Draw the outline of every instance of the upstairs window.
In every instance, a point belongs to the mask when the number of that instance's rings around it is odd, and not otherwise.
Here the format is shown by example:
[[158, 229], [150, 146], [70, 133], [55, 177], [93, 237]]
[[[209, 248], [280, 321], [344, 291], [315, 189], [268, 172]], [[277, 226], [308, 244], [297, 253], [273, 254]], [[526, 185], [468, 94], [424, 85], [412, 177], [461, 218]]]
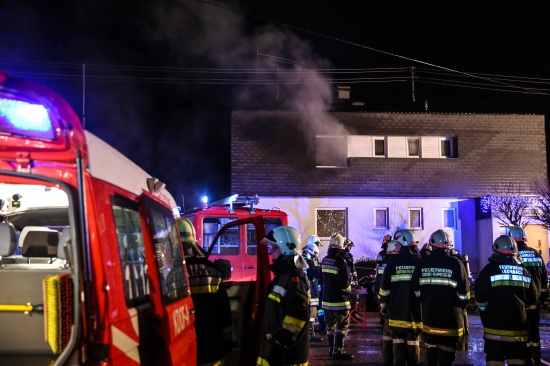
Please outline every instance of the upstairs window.
[[387, 156], [386, 155], [386, 148], [385, 139], [383, 138], [375, 138], [374, 141], [374, 156], [383, 157]]
[[326, 168], [347, 167], [348, 165], [348, 155], [347, 136], [340, 136], [318, 135], [316, 138], [316, 167]]
[[419, 138], [409, 138], [407, 139], [408, 151], [408, 156], [411, 157], [419, 157], [420, 155], [420, 142]]

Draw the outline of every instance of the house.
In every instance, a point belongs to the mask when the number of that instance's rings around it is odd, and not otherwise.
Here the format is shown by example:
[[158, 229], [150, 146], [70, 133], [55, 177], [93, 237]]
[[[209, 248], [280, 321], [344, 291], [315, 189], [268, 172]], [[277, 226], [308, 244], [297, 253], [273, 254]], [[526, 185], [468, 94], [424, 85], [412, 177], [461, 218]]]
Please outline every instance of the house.
[[[427, 242], [432, 231], [442, 228], [450, 234], [457, 249], [463, 254], [469, 254], [471, 271], [480, 270], [492, 252], [491, 244], [501, 231], [499, 223], [492, 219], [486, 204], [486, 197], [505, 190], [512, 185], [517, 188], [517, 194], [533, 196], [532, 182], [536, 179], [548, 180], [544, 115], [494, 114], [407, 113], [342, 112], [310, 113], [291, 111], [233, 111], [232, 116], [231, 145], [231, 191], [243, 194], [261, 194], [261, 207], [277, 207], [290, 214], [289, 224], [297, 228], [304, 238], [315, 233], [326, 241], [334, 230], [354, 240], [354, 257], [376, 257], [383, 236], [404, 227], [415, 229], [420, 244]], [[530, 244], [541, 251], [548, 262], [548, 233], [539, 226], [531, 225], [527, 227]]]

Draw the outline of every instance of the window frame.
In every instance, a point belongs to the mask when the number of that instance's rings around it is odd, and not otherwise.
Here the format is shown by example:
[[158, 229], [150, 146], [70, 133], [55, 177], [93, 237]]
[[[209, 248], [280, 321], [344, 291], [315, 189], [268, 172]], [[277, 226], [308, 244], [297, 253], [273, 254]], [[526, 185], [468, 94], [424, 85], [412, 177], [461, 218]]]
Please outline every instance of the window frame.
[[[421, 138], [419, 137], [407, 137], [406, 140], [406, 153], [408, 158], [421, 158]], [[412, 155], [410, 149], [410, 145], [408, 144], [412, 141], [417, 141], [417, 153], [416, 155]]]
[[[372, 150], [373, 148], [372, 155], [374, 157], [379, 158], [383, 158], [387, 157], [387, 142], [385, 137], [373, 137]], [[382, 141], [384, 146], [383, 145], [384, 151], [382, 155], [378, 155], [376, 152], [376, 142], [378, 141]]]
[[[375, 207], [374, 210], [374, 229], [389, 229], [389, 208], [387, 207]], [[378, 211], [383, 211], [385, 216], [385, 224], [386, 225], [382, 226], [377, 225], [378, 221], [378, 214], [377, 216]]]
[[[348, 140], [347, 135], [315, 135], [315, 168], [349, 168], [348, 144]], [[324, 151], [324, 150], [319, 143], [322, 139], [326, 141], [330, 139], [335, 140], [341, 140], [340, 145], [342, 149], [342, 155], [343, 161], [339, 164], [325, 164], [324, 165], [325, 161], [320, 161], [319, 154]]]
[[[452, 207], [448, 207], [446, 208], [442, 208], [442, 227], [445, 229], [456, 230], [457, 228], [457, 215], [456, 208]], [[454, 226], [447, 226], [446, 224], [446, 220], [448, 216], [446, 214], [447, 211], [452, 211]]]
[[[408, 209], [408, 225], [410, 229], [415, 230], [423, 230], [424, 223], [423, 210], [422, 208], [418, 207], [413, 207]], [[413, 223], [411, 219], [411, 215], [413, 211], [418, 211], [419, 213], [419, 225], [417, 226], [413, 226]]]

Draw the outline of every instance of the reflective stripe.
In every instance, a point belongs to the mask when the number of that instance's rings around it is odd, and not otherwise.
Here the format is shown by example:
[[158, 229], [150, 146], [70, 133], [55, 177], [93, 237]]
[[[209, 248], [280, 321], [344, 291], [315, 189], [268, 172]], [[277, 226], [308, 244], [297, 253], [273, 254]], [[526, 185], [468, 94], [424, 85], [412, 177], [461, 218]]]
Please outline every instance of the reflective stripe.
[[449, 279], [450, 278], [434, 277], [429, 277], [425, 278], [421, 278], [418, 283], [421, 285], [447, 285], [456, 288], [457, 284], [457, 281]]
[[278, 294], [282, 297], [286, 296], [286, 289], [278, 285], [275, 285], [273, 289], [273, 293], [274, 292]]
[[399, 339], [395, 338], [391, 340], [393, 341], [392, 342], [395, 344], [404, 344], [405, 342], [405, 340], [403, 339]]
[[278, 303], [280, 303], [280, 296], [279, 298], [278, 294], [271, 293], [268, 295], [268, 299], [270, 299], [276, 301]]
[[325, 302], [325, 300], [322, 304], [323, 309], [328, 310], [346, 310], [351, 308], [350, 301], [338, 302]]
[[491, 285], [492, 287], [503, 286], [514, 286], [528, 288], [531, 282], [531, 278], [526, 276], [513, 274], [499, 274], [497, 275], [490, 276]]
[[421, 291], [419, 290], [417, 291], [415, 291], [415, 295], [416, 297], [420, 297], [421, 295]]
[[484, 338], [487, 339], [500, 341], [511, 342], [528, 342], [528, 330], [498, 330], [484, 327]]
[[288, 330], [292, 332], [294, 335], [298, 334], [300, 330], [305, 326], [306, 321], [295, 318], [288, 315], [284, 317], [283, 322], [283, 328]]
[[204, 285], [202, 286], [191, 286], [191, 293], [194, 294], [214, 293], [216, 293], [220, 290], [218, 285]]
[[410, 281], [412, 277], [412, 274], [401, 274], [397, 275], [397, 274], [391, 276], [391, 282], [406, 281]]
[[390, 294], [390, 290], [388, 289], [389, 290], [385, 290], [381, 288], [380, 287], [379, 294], [381, 296], [389, 296]]
[[418, 340], [415, 341], [409, 340], [406, 342], [408, 346], [418, 346], [420, 345], [420, 341]]
[[463, 328], [457, 329], [444, 329], [431, 327], [424, 324], [423, 325], [423, 330], [424, 332], [432, 335], [449, 336], [458, 336], [458, 337], [463, 335], [464, 330]]
[[323, 268], [322, 271], [323, 273], [338, 274], [338, 270], [337, 269], [333, 269]]
[[457, 293], [459, 299], [465, 301], [469, 300], [470, 298], [470, 292], [469, 292], [465, 294], [463, 294]]
[[409, 329], [422, 329], [423, 325], [422, 322], [417, 322], [419, 323], [409, 321], [395, 320], [389, 319], [389, 326], [391, 327], [395, 327]]

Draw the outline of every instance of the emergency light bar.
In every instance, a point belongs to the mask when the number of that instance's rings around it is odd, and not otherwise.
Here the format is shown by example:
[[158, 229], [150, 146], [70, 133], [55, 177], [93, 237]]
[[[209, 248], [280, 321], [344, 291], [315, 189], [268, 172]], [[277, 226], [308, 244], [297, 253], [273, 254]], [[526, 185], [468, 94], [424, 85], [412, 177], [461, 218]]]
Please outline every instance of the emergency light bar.
[[34, 104], [19, 100], [4, 98], [0, 98], [0, 132], [16, 135], [44, 139], [51, 140], [55, 140], [55, 132], [51, 120], [45, 107], [39, 104]]

